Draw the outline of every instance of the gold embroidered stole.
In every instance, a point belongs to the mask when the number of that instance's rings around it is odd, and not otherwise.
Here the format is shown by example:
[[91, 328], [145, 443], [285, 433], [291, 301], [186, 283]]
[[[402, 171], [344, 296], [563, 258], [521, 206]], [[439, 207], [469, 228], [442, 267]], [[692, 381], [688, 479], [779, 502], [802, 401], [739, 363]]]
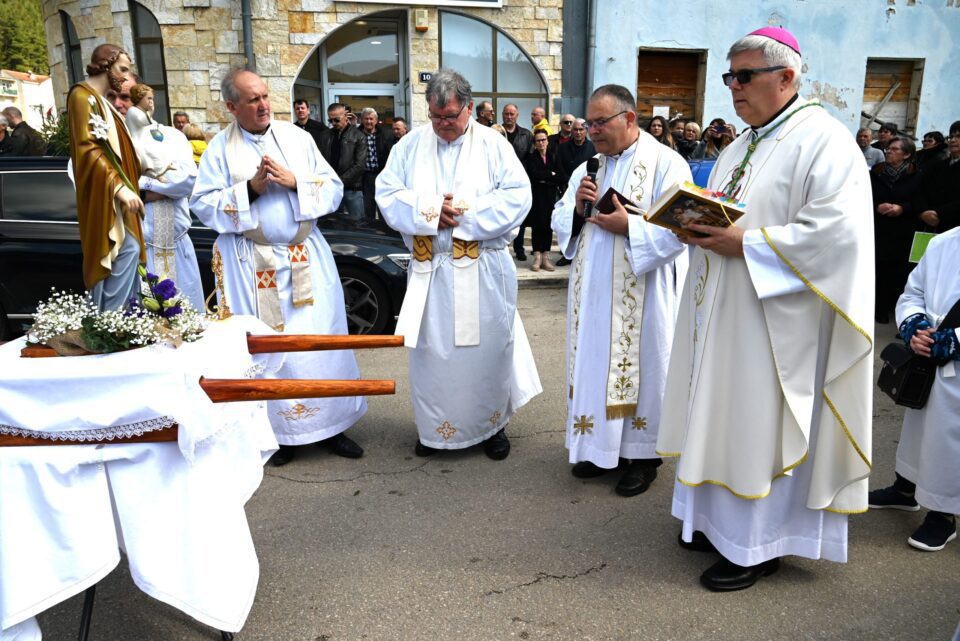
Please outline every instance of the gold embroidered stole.
[[[276, 273], [278, 266], [272, 243], [267, 239], [259, 226], [254, 229], [243, 232], [243, 236], [254, 243], [253, 260], [258, 317], [267, 324], [278, 331], [282, 331], [285, 325], [277, 285]], [[312, 285], [310, 270], [309, 253], [304, 242], [313, 229], [314, 220], [300, 222], [295, 238], [287, 246], [287, 257], [291, 268], [292, 304], [299, 307], [313, 304]], [[256, 173], [257, 165], [242, 160], [249, 157], [241, 128], [233, 121], [227, 128], [226, 160], [230, 171], [231, 186], [247, 181]], [[272, 125], [265, 135], [272, 137], [282, 155], [287, 168], [292, 167], [283, 152], [283, 147], [276, 135], [275, 126]], [[238, 214], [235, 204], [228, 201], [224, 207], [224, 212], [236, 222]], [[314, 178], [311, 182], [315, 186], [319, 180]]]
[[[480, 345], [479, 303], [479, 264], [480, 246], [478, 241], [452, 238], [452, 264], [454, 268], [454, 346]], [[416, 348], [428, 292], [431, 285], [436, 236], [417, 236], [413, 237], [413, 251], [408, 286], [397, 324], [396, 333], [404, 336], [406, 347]], [[468, 199], [473, 200], [478, 190], [479, 177], [487, 173], [478, 169], [486, 166], [486, 158], [479, 153], [483, 146], [475, 143], [475, 124], [466, 130], [453, 176], [454, 205], [466, 214]], [[448, 192], [439, 163], [437, 137], [427, 133], [414, 150], [415, 167], [429, 167], [432, 171], [418, 171], [413, 174], [412, 188], [422, 200]], [[416, 213], [429, 223], [440, 214], [431, 208]]]
[[[616, 233], [611, 259], [611, 282], [610, 339], [606, 391], [606, 415], [608, 420], [635, 416], [638, 404], [640, 380], [640, 331], [642, 326], [645, 277], [634, 274], [629, 259], [629, 237]], [[645, 211], [651, 203], [653, 181], [660, 155], [658, 150], [646, 149], [642, 135], [638, 141], [623, 188], [618, 190]], [[570, 384], [569, 394], [572, 399], [581, 310], [584, 265], [592, 234], [597, 233], [595, 225], [588, 223], [583, 227], [574, 259], [571, 283], [573, 288], [572, 321], [568, 368]], [[607, 168], [607, 159], [600, 155], [601, 167], [597, 177], [597, 185], [603, 185]], [[655, 153], [653, 166], [649, 171], [642, 159], [650, 152]]]

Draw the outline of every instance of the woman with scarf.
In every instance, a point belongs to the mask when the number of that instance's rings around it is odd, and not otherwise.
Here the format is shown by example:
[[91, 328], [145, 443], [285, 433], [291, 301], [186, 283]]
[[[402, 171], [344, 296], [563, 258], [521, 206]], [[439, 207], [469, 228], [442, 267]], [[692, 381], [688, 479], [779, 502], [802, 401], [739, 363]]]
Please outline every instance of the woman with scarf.
[[875, 290], [875, 318], [878, 323], [889, 323], [889, 315], [905, 285], [911, 269], [908, 259], [914, 233], [918, 228], [917, 210], [914, 204], [920, 185], [920, 174], [913, 162], [916, 151], [915, 143], [905, 137], [893, 137], [885, 150], [885, 161], [874, 166], [871, 170], [871, 178], [874, 212], [875, 256], [876, 281]]

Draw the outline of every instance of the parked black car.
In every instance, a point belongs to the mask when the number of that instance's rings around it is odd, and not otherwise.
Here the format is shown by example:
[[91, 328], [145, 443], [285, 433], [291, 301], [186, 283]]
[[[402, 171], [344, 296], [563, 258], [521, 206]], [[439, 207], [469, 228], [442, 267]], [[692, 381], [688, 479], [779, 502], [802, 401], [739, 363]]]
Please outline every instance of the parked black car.
[[[49, 297], [50, 289], [83, 292], [81, 256], [74, 189], [66, 172], [67, 159], [59, 157], [0, 157], [0, 341], [21, 334], [28, 325], [38, 302]], [[391, 329], [400, 308], [406, 287], [406, 268], [411, 256], [400, 237], [384, 225], [347, 223], [334, 216], [327, 216], [319, 220], [319, 225], [333, 252], [344, 290], [349, 333], [382, 333]], [[196, 222], [190, 233], [196, 252], [206, 295], [215, 289], [210, 264], [216, 232]]]

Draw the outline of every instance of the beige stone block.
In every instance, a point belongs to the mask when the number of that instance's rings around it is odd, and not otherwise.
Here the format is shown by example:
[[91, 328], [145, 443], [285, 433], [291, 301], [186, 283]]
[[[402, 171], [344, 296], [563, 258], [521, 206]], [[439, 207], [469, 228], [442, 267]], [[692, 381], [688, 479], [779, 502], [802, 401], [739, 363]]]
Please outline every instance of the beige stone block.
[[189, 107], [196, 106], [196, 88], [192, 86], [179, 84], [175, 85], [171, 84], [168, 88], [169, 104], [181, 107]]
[[283, 66], [287, 65], [299, 67], [301, 63], [314, 48], [306, 45], [287, 45], [282, 48], [280, 61]]
[[552, 42], [562, 42], [563, 38], [563, 27], [562, 23], [557, 21], [549, 23], [547, 30], [547, 39]]
[[203, 49], [215, 46], [214, 45], [214, 33], [211, 31], [196, 31], [197, 42], [197, 46], [201, 53]]
[[165, 25], [160, 27], [163, 38], [163, 42], [165, 46], [197, 46], [197, 33], [194, 25]]
[[550, 7], [541, 7], [543, 6], [535, 8], [535, 18], [542, 20], [562, 20], [562, 14], [560, 8]]
[[313, 31], [313, 14], [305, 12], [300, 12], [290, 11], [287, 15], [289, 32], [294, 33], [307, 33]]
[[563, 0], [539, 0], [539, 7], [554, 7], [560, 9], [562, 13]]
[[240, 51], [239, 36], [237, 32], [232, 30], [227, 30], [216, 33], [216, 45], [215, 45], [217, 53], [236, 53]]
[[277, 7], [278, 11], [301, 11], [302, 7], [302, 0], [278, 0]]
[[205, 86], [198, 86], [196, 89], [196, 98], [195, 107], [204, 108], [211, 103], [211, 93], [209, 87]]
[[195, 9], [196, 28], [200, 30], [208, 30], [216, 32], [232, 29], [232, 14], [229, 9], [214, 7], [204, 9]]

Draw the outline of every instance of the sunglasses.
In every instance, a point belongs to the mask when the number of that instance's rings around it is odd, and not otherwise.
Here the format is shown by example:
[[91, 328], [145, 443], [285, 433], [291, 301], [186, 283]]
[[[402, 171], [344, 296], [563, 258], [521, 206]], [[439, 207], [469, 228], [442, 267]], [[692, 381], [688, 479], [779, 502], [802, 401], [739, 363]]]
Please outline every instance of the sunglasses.
[[565, 120], [560, 122], [561, 125], [572, 125], [573, 123], [573, 121]]
[[752, 69], [745, 69], [737, 71], [732, 71], [722, 74], [722, 79], [725, 86], [730, 87], [735, 79], [741, 85], [749, 84], [755, 74], [773, 72], [786, 69], [784, 66], [773, 66], [769, 67]]

